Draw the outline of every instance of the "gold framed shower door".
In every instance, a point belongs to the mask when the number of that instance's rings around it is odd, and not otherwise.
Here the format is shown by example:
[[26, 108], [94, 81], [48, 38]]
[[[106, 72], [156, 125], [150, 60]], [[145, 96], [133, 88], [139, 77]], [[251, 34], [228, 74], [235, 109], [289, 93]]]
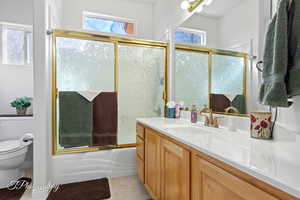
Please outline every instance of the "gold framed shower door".
[[165, 62], [164, 63], [164, 88], [163, 97], [165, 104], [168, 98], [168, 55], [169, 47], [168, 43], [156, 41], [136, 39], [134, 38], [122, 37], [114, 36], [84, 32], [65, 30], [54, 30], [52, 34], [52, 53], [51, 51], [52, 57], [52, 108], [52, 154], [55, 155], [65, 154], [72, 153], [87, 152], [103, 150], [112, 149], [125, 148], [136, 147], [136, 143], [132, 144], [127, 144], [103, 146], [87, 147], [77, 148], [63, 149], [61, 150], [57, 148], [57, 96], [58, 92], [57, 87], [57, 69], [56, 38], [61, 37], [78, 39], [98, 41], [105, 42], [114, 43], [114, 86], [115, 92], [118, 92], [118, 79], [119, 67], [118, 58], [119, 60], [118, 51], [119, 45], [133, 46], [155, 48], [160, 48], [164, 49]]
[[[209, 98], [208, 100], [210, 109], [211, 107], [211, 99], [210, 97], [212, 93], [212, 68], [213, 63], [212, 59], [213, 55], [220, 55], [236, 57], [240, 57], [244, 59], [243, 81], [243, 94], [246, 98], [247, 100], [247, 75], [248, 61], [249, 55], [245, 53], [237, 52], [233, 51], [216, 49], [212, 48], [208, 48], [203, 46], [201, 46], [182, 44], [179, 43], [175, 45], [175, 49], [181, 51], [193, 52], [205, 54], [208, 54], [208, 84]], [[234, 116], [245, 117], [249, 117], [249, 115], [247, 114], [227, 113], [214, 112], [217, 114]]]

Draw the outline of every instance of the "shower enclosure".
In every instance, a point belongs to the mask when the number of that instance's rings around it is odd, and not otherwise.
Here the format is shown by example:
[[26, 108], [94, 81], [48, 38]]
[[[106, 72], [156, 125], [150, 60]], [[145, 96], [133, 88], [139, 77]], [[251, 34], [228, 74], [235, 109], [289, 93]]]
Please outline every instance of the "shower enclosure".
[[135, 131], [135, 120], [139, 117], [156, 117], [163, 116], [166, 97], [167, 44], [160, 42], [148, 41], [117, 37], [105, 36], [79, 32], [56, 30], [53, 34], [53, 71], [52, 75], [53, 101], [53, 153], [56, 154], [89, 151], [114, 148], [131, 147], [136, 146]]
[[242, 116], [247, 116], [247, 73], [248, 54], [240, 52], [228, 51], [208, 48], [200, 46], [194, 46], [182, 44], [176, 44], [175, 57], [175, 71], [174, 75], [175, 83], [174, 91], [175, 95], [175, 101], [178, 102], [183, 101], [185, 109], [190, 109], [194, 104], [199, 108], [203, 108], [205, 105], [212, 109], [214, 113]]

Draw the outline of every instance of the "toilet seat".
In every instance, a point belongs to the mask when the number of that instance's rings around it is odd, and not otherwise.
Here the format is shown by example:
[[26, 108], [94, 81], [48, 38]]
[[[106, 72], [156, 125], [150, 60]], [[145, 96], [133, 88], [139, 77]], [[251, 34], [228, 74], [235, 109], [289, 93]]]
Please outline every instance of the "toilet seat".
[[22, 148], [21, 144], [19, 140], [9, 140], [7, 141], [0, 141], [0, 155], [5, 154], [11, 153], [19, 150]]

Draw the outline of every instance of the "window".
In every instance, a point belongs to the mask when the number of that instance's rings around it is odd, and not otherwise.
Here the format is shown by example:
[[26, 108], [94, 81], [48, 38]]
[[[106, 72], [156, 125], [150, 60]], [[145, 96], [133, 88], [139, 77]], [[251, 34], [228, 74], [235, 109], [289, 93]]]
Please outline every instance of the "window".
[[83, 19], [83, 28], [87, 30], [103, 32], [118, 34], [127, 35], [135, 35], [136, 33], [136, 22], [133, 20], [120, 18], [104, 15], [96, 14], [88, 12], [84, 12]]
[[197, 30], [190, 29], [184, 28], [179, 28], [175, 33], [175, 38], [176, 42], [181, 43], [191, 44], [196, 45], [205, 46], [206, 44], [206, 32]]
[[2, 64], [15, 65], [28, 65], [32, 64], [33, 45], [32, 42], [32, 27], [30, 26], [16, 24], [4, 23], [0, 23], [2, 40], [1, 44], [2, 44], [1, 52], [2, 60]]

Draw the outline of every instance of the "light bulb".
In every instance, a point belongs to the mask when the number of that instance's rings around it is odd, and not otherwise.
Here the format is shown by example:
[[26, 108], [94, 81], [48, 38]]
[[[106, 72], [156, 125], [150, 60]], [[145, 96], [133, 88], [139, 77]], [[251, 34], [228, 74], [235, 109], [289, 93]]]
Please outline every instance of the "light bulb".
[[186, 0], [181, 3], [181, 7], [183, 10], [187, 10], [190, 6], [190, 3]]
[[204, 7], [201, 5], [197, 8], [196, 12], [199, 13], [201, 13], [203, 11]]
[[202, 3], [206, 6], [208, 6], [214, 1], [212, 0], [206, 0]]

